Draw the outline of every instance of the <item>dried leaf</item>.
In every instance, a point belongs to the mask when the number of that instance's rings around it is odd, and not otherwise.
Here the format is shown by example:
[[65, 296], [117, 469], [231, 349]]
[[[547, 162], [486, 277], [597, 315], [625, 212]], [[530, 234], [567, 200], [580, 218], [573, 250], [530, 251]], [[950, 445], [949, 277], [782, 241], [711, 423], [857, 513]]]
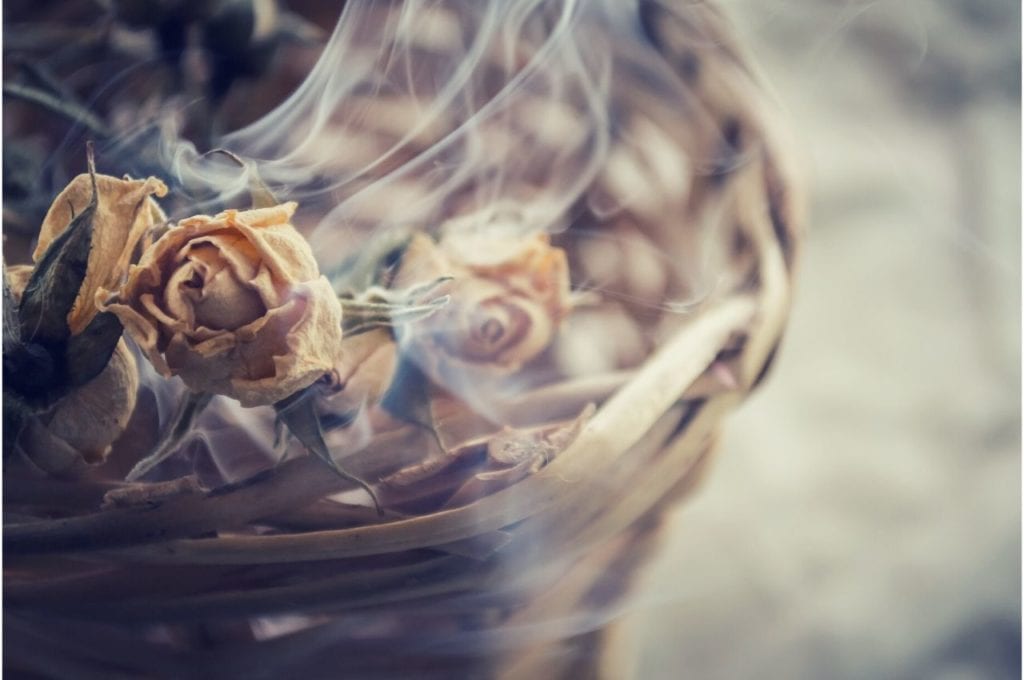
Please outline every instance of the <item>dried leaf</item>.
[[[8, 392], [12, 390], [30, 402], [33, 410], [41, 410], [66, 391], [56, 357], [62, 352], [63, 343], [49, 347], [11, 335], [9, 347], [5, 347], [3, 356], [5, 385]], [[9, 286], [10, 306], [5, 308], [5, 312], [17, 312], [25, 288], [33, 273], [31, 265], [14, 265], [6, 269], [6, 282]], [[15, 319], [20, 331], [20, 320]]]
[[491, 468], [478, 473], [464, 483], [447, 502], [444, 507], [456, 507], [473, 501], [498, 489], [515, 483], [541, 469], [572, 444], [596, 411], [596, 407], [591, 403], [571, 422], [542, 428], [526, 430], [506, 428], [488, 443], [488, 461]]
[[441, 449], [445, 449], [437, 433], [431, 406], [431, 397], [432, 383], [416, 363], [403, 357], [399, 362], [392, 381], [380, 402], [383, 409], [398, 420], [421, 427], [432, 434]]
[[274, 405], [278, 418], [286, 424], [291, 434], [296, 437], [305, 448], [326, 463], [330, 469], [341, 477], [358, 485], [369, 494], [379, 515], [383, 516], [383, 510], [376, 493], [368, 483], [346, 472], [332, 457], [324, 439], [321, 418], [316, 405], [316, 385], [304, 389]]
[[100, 374], [108, 364], [121, 338], [123, 327], [118, 318], [112, 313], [104, 312], [95, 316], [86, 328], [80, 333], [70, 338], [66, 353], [67, 379], [68, 384], [73, 387], [84, 385]]

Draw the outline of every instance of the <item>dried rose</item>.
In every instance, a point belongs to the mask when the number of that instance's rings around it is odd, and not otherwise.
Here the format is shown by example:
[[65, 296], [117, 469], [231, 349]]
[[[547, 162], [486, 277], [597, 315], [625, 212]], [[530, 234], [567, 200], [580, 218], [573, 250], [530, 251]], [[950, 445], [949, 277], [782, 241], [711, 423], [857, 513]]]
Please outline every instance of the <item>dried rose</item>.
[[[96, 175], [98, 202], [92, 223], [92, 242], [85, 276], [68, 319], [72, 336], [81, 333], [97, 313], [95, 300], [98, 290], [116, 287], [126, 272], [136, 246], [144, 234], [152, 227], [165, 221], [166, 217], [151, 196], [165, 196], [167, 187], [158, 179], [151, 177], [145, 180], [120, 179], [104, 175]], [[48, 247], [69, 225], [74, 217], [88, 205], [92, 196], [92, 181], [88, 173], [77, 176], [56, 198], [44, 219], [33, 259], [38, 262]]]
[[214, 217], [196, 216], [177, 223], [143, 254], [140, 263], [131, 269], [127, 283], [101, 307], [116, 314], [156, 368], [166, 376], [178, 375], [194, 392], [208, 392], [233, 397], [247, 407], [277, 402], [304, 388], [335, 366], [341, 342], [341, 306], [328, 280], [321, 276], [309, 245], [289, 222], [297, 204], [288, 202], [274, 207], [245, 211], [229, 210]]
[[561, 321], [571, 307], [568, 268], [564, 251], [550, 245], [548, 235], [512, 236], [483, 232], [447, 231], [438, 244], [423, 234], [414, 236], [406, 250], [392, 286], [408, 286], [442, 276], [453, 276], [447, 290], [452, 300], [437, 312], [409, 327], [402, 337], [423, 369], [434, 378], [447, 382], [468, 378], [481, 369], [493, 374], [510, 373], [536, 357], [550, 344]]
[[[72, 472], [84, 463], [97, 464], [105, 460], [113, 443], [123, 432], [135, 408], [139, 379], [135, 358], [122, 338], [118, 343], [107, 365], [95, 378], [66, 395], [55, 404], [52, 409], [29, 422], [20, 439], [20, 445], [35, 465], [52, 475]], [[8, 268], [8, 279], [17, 302], [32, 272], [32, 266], [16, 265]]]

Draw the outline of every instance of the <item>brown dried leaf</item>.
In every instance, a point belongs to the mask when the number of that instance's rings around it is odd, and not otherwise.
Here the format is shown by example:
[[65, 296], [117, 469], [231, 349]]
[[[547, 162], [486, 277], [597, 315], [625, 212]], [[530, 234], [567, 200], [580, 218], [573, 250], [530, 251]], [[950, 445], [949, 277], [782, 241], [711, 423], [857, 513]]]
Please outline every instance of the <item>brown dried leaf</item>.
[[578, 436], [582, 429], [596, 412], [596, 407], [591, 403], [573, 421], [543, 428], [525, 430], [506, 428], [489, 442], [487, 448], [489, 469], [479, 472], [461, 486], [444, 506], [450, 508], [466, 504], [506, 486], [513, 484], [541, 469], [568, 447]]

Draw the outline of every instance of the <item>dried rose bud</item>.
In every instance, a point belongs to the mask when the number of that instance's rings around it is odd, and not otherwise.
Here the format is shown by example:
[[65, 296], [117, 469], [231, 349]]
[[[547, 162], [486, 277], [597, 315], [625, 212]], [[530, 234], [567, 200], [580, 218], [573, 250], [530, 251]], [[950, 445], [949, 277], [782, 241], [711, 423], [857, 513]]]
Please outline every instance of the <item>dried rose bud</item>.
[[[95, 298], [98, 290], [110, 288], [118, 284], [127, 270], [136, 245], [148, 230], [166, 219], [162, 211], [151, 196], [165, 196], [167, 187], [158, 179], [151, 177], [145, 180], [121, 179], [105, 175], [96, 175], [99, 200], [93, 220], [92, 240], [87, 271], [68, 319], [72, 336], [81, 333], [97, 313]], [[92, 180], [87, 173], [76, 177], [56, 198], [44, 219], [33, 259], [38, 261], [51, 243], [68, 227], [74, 215], [80, 213], [89, 203], [92, 196]]]
[[34, 463], [48, 473], [57, 474], [73, 471], [83, 461], [89, 464], [103, 463], [110, 451], [111, 445], [124, 431], [135, 408], [139, 379], [135, 359], [123, 339], [118, 344], [107, 365], [98, 376], [61, 399], [50, 412], [29, 423], [19, 442]]
[[411, 325], [403, 337], [422, 367], [435, 378], [458, 379], [459, 372], [480, 368], [499, 373], [510, 373], [536, 357], [551, 343], [560, 322], [570, 309], [569, 275], [565, 252], [551, 245], [547, 235], [503, 236], [486, 233], [448, 232], [438, 244], [424, 235], [414, 237], [405, 252], [393, 286], [408, 286], [442, 276], [454, 277], [447, 290], [451, 297], [449, 304], [425, 319]]
[[[135, 360], [123, 338], [118, 343], [106, 367], [91, 381], [75, 389], [57, 402], [52, 409], [29, 422], [20, 439], [20, 445], [35, 465], [51, 474], [69, 473], [81, 467], [82, 463], [97, 464], [105, 460], [110, 451], [111, 445], [123, 432], [135, 408], [139, 378]], [[16, 301], [20, 301], [20, 296], [32, 272], [32, 266], [16, 265], [8, 268], [8, 279]]]
[[196, 216], [176, 224], [144, 253], [138, 265], [132, 267], [126, 284], [101, 307], [116, 314], [156, 368], [166, 376], [178, 375], [191, 390], [231, 396], [246, 406], [270, 405], [306, 387], [335, 366], [341, 342], [341, 306], [328, 280], [321, 276], [309, 245], [289, 222], [297, 204], [289, 203], [248, 211], [229, 210], [214, 217]]

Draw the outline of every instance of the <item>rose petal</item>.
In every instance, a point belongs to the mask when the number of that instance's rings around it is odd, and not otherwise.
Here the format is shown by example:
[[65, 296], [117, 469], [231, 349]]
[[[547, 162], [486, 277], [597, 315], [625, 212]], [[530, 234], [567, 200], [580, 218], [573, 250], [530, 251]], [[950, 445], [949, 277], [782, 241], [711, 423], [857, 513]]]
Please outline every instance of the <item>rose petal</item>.
[[205, 281], [201, 289], [197, 294], [200, 298], [194, 305], [195, 323], [213, 330], [233, 330], [259, 319], [265, 314], [266, 310], [257, 292], [246, 286], [237, 279], [229, 268], [222, 268]]
[[190, 230], [196, 234], [205, 234], [224, 229], [229, 230], [243, 236], [254, 249], [259, 261], [265, 264], [279, 281], [288, 282], [313, 280], [320, 274], [308, 242], [301, 238], [296, 238], [297, 233], [289, 221], [298, 204], [290, 202], [275, 207], [246, 211], [228, 210], [212, 218], [202, 216], [190, 218], [181, 222], [179, 226]]
[[279, 306], [285, 302], [287, 298], [288, 287], [275, 285], [270, 269], [266, 265], [261, 264], [254, 277], [248, 281], [249, 286], [257, 292], [264, 307], [270, 309]]
[[184, 323], [187, 328], [195, 325], [194, 298], [198, 295], [196, 286], [192, 284], [198, 277], [200, 287], [205, 277], [193, 263], [186, 263], [173, 273], [164, 290], [164, 304], [167, 310], [167, 315]]
[[117, 302], [115, 297], [113, 300], [101, 301], [99, 305], [102, 310], [116, 314], [126, 330], [146, 356], [158, 372], [166, 377], [170, 377], [171, 372], [161, 353], [159, 346], [160, 333], [157, 327], [151, 320], [128, 305]]
[[[72, 334], [80, 333], [98, 312], [94, 303], [97, 291], [113, 287], [126, 272], [134, 249], [142, 235], [152, 226], [165, 218], [150, 195], [163, 196], [168, 192], [166, 186], [158, 179], [151, 177], [145, 180], [128, 180], [97, 174], [98, 203], [93, 223], [92, 243], [85, 277], [68, 319]], [[37, 262], [52, 241], [69, 226], [73, 216], [86, 208], [92, 198], [92, 183], [89, 175], [83, 174], [76, 177], [55, 199], [42, 224], [38, 244], [32, 258]]]
[[[282, 310], [301, 310], [302, 316], [284, 333], [285, 351], [272, 354], [275, 368], [274, 377], [255, 380], [236, 378], [232, 381], [232, 395], [245, 406], [276, 402], [307, 386], [337, 364], [341, 343], [341, 307], [329, 282], [324, 276], [308, 284], [301, 284], [293, 290], [294, 300], [268, 314], [272, 319], [291, 320]], [[270, 333], [265, 337], [275, 337], [277, 333]]]
[[230, 267], [240, 281], [249, 281], [255, 276], [260, 262], [258, 250], [247, 240], [237, 233], [224, 231], [211, 233], [209, 236], [192, 239], [187, 246], [189, 257], [199, 259], [215, 269]]

